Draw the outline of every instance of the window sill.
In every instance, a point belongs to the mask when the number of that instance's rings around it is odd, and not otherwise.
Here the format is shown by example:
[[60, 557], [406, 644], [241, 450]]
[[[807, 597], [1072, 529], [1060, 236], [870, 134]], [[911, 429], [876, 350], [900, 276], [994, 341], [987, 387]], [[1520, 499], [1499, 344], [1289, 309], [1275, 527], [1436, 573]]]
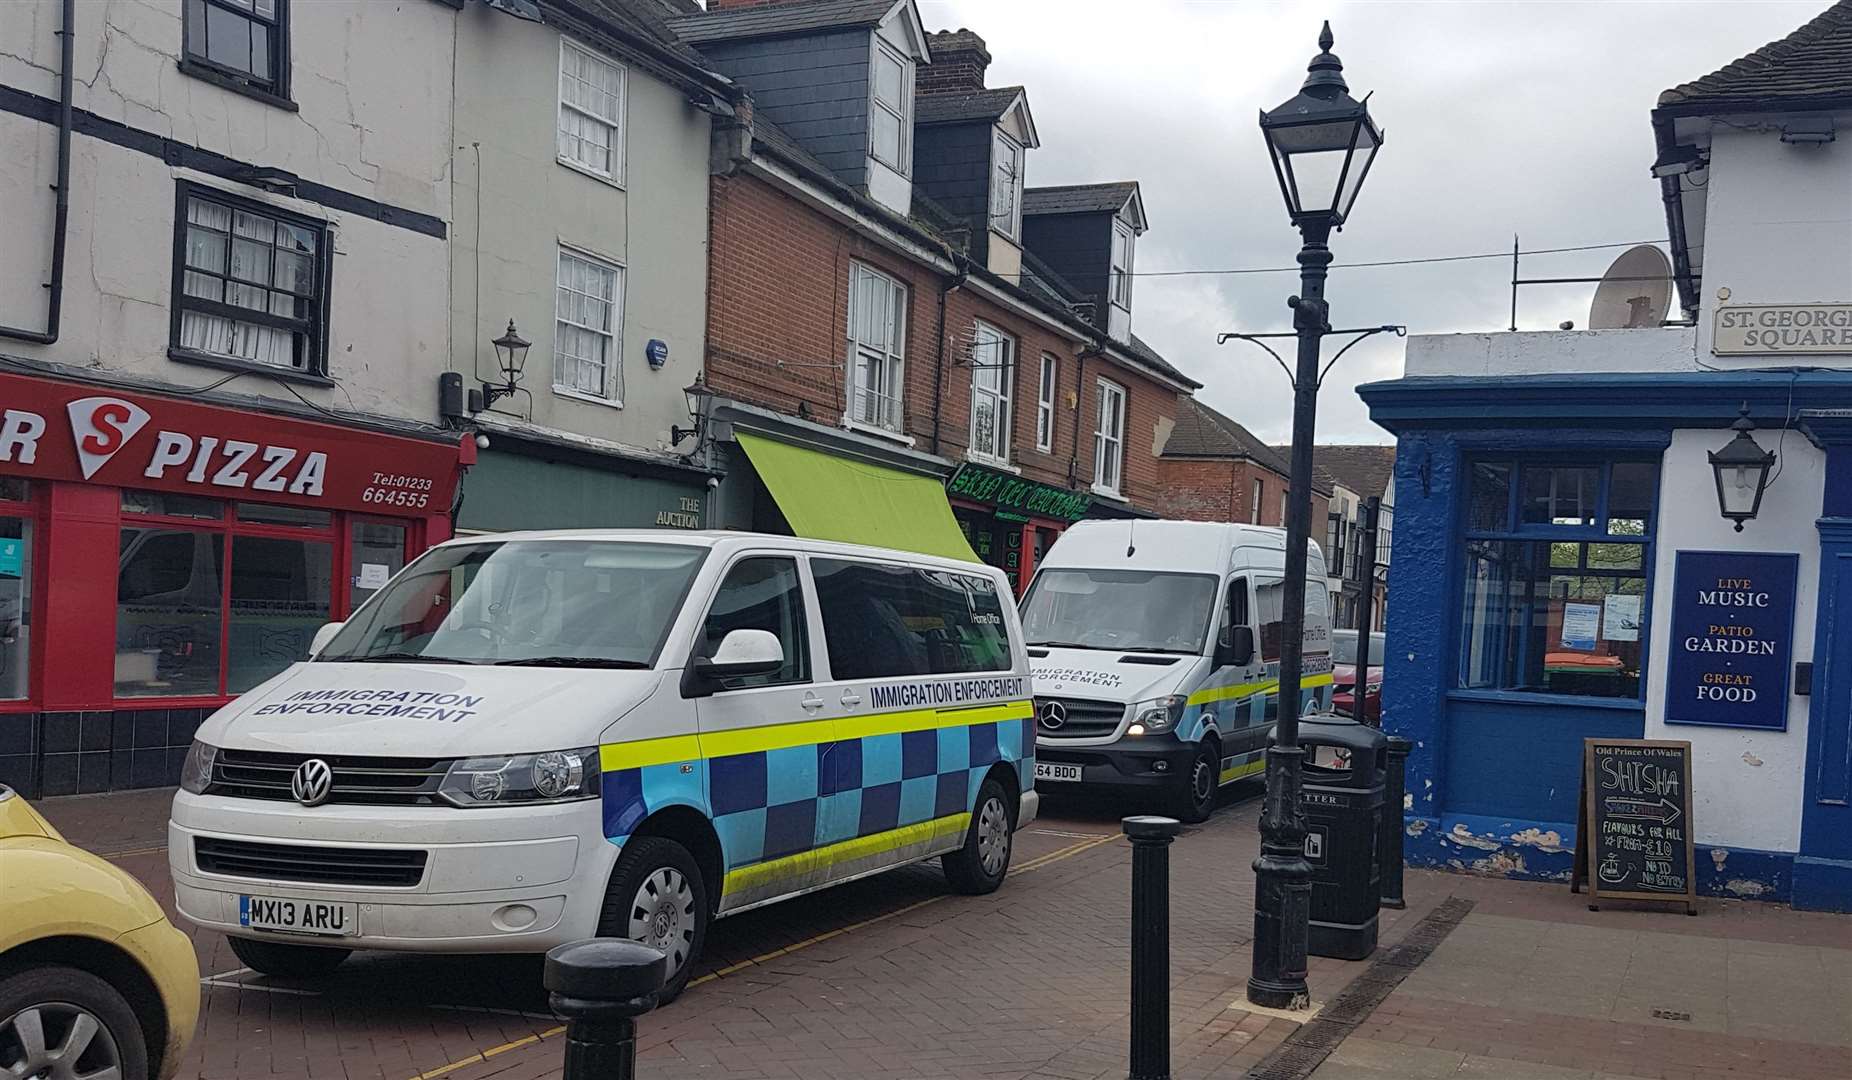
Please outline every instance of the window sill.
[[603, 173], [590, 167], [563, 156], [556, 156], [556, 160], [560, 165], [601, 183], [621, 191], [626, 190], [623, 176]]
[[1002, 471], [1020, 475], [1022, 471], [1020, 467], [1004, 459], [1000, 459], [967, 450], [965, 457], [966, 461]]
[[167, 353], [169, 359], [173, 361], [274, 378], [283, 381], [321, 387], [335, 387], [336, 381], [328, 376], [311, 372], [282, 368], [255, 362], [194, 351], [177, 346], [170, 346]]
[[186, 75], [278, 108], [291, 112], [298, 112], [300, 107], [291, 99], [245, 83], [189, 59], [183, 58], [177, 62], [178, 68]]
[[1584, 708], [1644, 713], [1644, 703], [1641, 699], [1608, 698], [1514, 690], [1453, 689], [1446, 692], [1447, 700], [1533, 707]]
[[1129, 503], [1129, 499], [1120, 491], [1095, 484], [1088, 489], [1093, 495], [1110, 499], [1122, 503]]
[[581, 391], [556, 385], [552, 387], [553, 394], [557, 397], [618, 410], [623, 409], [623, 402], [617, 399], [605, 398]]
[[916, 440], [911, 436], [880, 426], [845, 418], [840, 424], [843, 429], [902, 444], [910, 448], [916, 446]]

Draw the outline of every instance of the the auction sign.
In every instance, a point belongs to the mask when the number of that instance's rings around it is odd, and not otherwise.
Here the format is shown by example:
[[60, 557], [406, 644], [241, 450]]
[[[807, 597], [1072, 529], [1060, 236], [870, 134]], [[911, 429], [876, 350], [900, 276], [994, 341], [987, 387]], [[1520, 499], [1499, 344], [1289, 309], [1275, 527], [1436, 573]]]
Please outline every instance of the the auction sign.
[[29, 477], [408, 516], [449, 512], [459, 472], [461, 444], [418, 439], [89, 385], [0, 373], [0, 473]]
[[1684, 551], [1677, 553], [1664, 719], [1668, 723], [1786, 730], [1789, 678], [1799, 555], [1787, 553]]

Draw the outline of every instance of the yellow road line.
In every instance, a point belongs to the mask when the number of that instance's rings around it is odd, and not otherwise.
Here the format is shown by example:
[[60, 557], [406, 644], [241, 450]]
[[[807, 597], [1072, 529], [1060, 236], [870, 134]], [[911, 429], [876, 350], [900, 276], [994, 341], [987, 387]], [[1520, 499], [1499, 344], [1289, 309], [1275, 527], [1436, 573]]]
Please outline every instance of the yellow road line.
[[[688, 988], [705, 984], [860, 929], [893, 919], [950, 898], [952, 894], [942, 894], [924, 899], [868, 919], [828, 931], [690, 980]], [[501, 1054], [537, 1043], [564, 1033], [567, 1028], [560, 1026], [527, 1037], [484, 1050], [465, 1059], [413, 1076], [408, 1080], [435, 1080], [468, 1066], [481, 1063]], [[1117, 839], [1117, 834], [1101, 836], [1071, 845], [1012, 868], [1007, 875], [1011, 877], [1047, 866]]]

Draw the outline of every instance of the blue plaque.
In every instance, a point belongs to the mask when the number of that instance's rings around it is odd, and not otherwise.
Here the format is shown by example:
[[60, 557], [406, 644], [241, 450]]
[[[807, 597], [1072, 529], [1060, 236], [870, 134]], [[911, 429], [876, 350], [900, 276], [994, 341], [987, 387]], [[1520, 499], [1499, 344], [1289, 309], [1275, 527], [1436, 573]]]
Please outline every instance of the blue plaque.
[[669, 348], [666, 342], [659, 339], [650, 339], [646, 344], [645, 350], [647, 362], [652, 369], [661, 369], [666, 365], [669, 355]]
[[1665, 721], [1670, 723], [1786, 730], [1789, 701], [1792, 639], [1799, 558], [1796, 554], [1684, 551], [1677, 553], [1666, 688]]

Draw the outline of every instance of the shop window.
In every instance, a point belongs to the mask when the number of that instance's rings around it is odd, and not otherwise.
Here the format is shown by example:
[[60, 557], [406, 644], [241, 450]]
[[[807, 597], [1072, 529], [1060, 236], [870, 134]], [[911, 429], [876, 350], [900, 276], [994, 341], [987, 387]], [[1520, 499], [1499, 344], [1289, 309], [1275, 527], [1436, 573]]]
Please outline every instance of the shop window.
[[1000, 598], [990, 578], [946, 571], [813, 558], [812, 567], [823, 617], [833, 676], [839, 680], [953, 674], [1007, 670], [1012, 662]]
[[1010, 449], [1011, 399], [1014, 380], [1016, 341], [995, 327], [980, 321], [975, 324], [970, 354], [973, 381], [971, 410], [970, 453], [973, 458], [1007, 464]]
[[1642, 691], [1657, 464], [1643, 461], [1571, 462], [1472, 462], [1468, 479], [1459, 687], [1467, 689], [1500, 690], [1639, 700]]
[[117, 592], [117, 651], [115, 665], [115, 688], [117, 697], [166, 696], [208, 696], [220, 693], [220, 656], [223, 591], [223, 536], [202, 531], [156, 526], [121, 530]]
[[226, 694], [236, 694], [249, 690], [307, 655], [315, 631], [329, 620], [332, 577], [332, 543], [271, 537], [235, 536], [232, 541], [227, 648]]
[[327, 224], [299, 217], [208, 188], [184, 183], [180, 187], [174, 271], [170, 352], [176, 359], [243, 363], [313, 375], [325, 373]]
[[407, 533], [405, 526], [379, 522], [357, 521], [351, 525], [351, 555], [350, 612], [355, 611], [404, 567]]
[[124, 489], [121, 493], [121, 508], [125, 513], [166, 517], [189, 518], [215, 521], [224, 519], [225, 504], [218, 500], [189, 495]]
[[731, 567], [707, 613], [702, 636], [693, 655], [710, 658], [729, 632], [740, 629], [764, 630], [777, 637], [785, 650], [784, 665], [779, 671], [768, 674], [726, 680], [726, 690], [809, 682], [808, 646], [805, 613], [796, 563], [792, 558], [747, 558]]
[[328, 511], [279, 504], [239, 503], [235, 507], [237, 519], [240, 523], [258, 523], [326, 529], [332, 524], [332, 514]]
[[288, 95], [289, 53], [287, 35], [288, 0], [185, 0], [184, 59], [181, 69], [212, 80], [259, 92], [260, 96], [282, 98]]
[[0, 478], [0, 700], [25, 700], [29, 695], [29, 664], [31, 645], [33, 548], [32, 508], [27, 502], [31, 494], [28, 482], [14, 478]]
[[848, 323], [852, 385], [849, 405], [851, 420], [898, 433], [903, 430], [904, 346], [907, 291], [897, 280], [860, 263], [851, 263]]

